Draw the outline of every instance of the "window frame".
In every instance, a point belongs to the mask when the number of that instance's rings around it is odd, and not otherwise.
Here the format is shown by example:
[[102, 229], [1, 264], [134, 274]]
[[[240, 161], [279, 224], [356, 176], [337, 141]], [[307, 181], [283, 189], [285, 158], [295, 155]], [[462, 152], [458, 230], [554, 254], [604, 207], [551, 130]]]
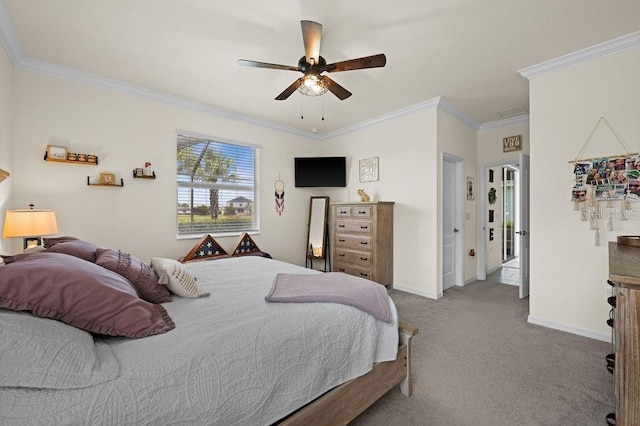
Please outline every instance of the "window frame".
[[[175, 136], [176, 150], [175, 164], [176, 168], [176, 239], [198, 239], [207, 234], [215, 237], [236, 236], [244, 233], [255, 234], [260, 234], [260, 163], [261, 145], [237, 141], [178, 129]], [[209, 183], [201, 181], [184, 181], [179, 178], [185, 174], [179, 173], [178, 154], [181, 137], [191, 139], [234, 147], [251, 148], [253, 155], [253, 186], [229, 182], [223, 182]], [[252, 221], [245, 226], [230, 226], [228, 230], [217, 227], [206, 228], [201, 231], [193, 232], [180, 232], [180, 212], [181, 192], [184, 188], [203, 189], [215, 188], [221, 191], [236, 191], [249, 192], [253, 195], [252, 206]], [[190, 211], [195, 207], [191, 204]]]

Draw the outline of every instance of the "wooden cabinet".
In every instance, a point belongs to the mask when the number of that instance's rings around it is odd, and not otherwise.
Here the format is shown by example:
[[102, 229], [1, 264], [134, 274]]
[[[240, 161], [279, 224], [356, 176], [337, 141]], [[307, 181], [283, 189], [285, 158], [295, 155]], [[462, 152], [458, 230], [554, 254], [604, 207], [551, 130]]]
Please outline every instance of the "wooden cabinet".
[[331, 236], [333, 252], [332, 257], [332, 271], [342, 272], [372, 280], [391, 288], [393, 283], [393, 202], [382, 202], [331, 203]]
[[620, 426], [635, 426], [640, 424], [640, 248], [609, 242], [609, 266], [610, 280], [615, 288], [615, 311], [614, 328], [615, 350], [614, 384], [615, 400], [615, 425]]

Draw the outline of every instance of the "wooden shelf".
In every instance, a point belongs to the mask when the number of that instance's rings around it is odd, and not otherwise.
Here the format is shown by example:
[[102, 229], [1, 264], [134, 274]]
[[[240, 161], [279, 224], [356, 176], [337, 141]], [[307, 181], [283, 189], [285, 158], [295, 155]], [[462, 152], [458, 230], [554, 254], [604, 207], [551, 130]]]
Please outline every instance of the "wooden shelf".
[[133, 173], [133, 178], [142, 179], [156, 179], [156, 175], [154, 170], [152, 173], [152, 175], [138, 175], [137, 176], [136, 171], [134, 168]]
[[96, 160], [95, 162], [83, 161], [72, 160], [60, 159], [49, 158], [47, 153], [45, 150], [44, 159], [46, 161], [51, 162], [66, 163], [73, 164], [86, 165], [97, 166], [98, 164], [98, 158], [96, 155]]
[[87, 180], [87, 185], [89, 186], [93, 186], [112, 187], [122, 187], [124, 186], [124, 182], [122, 178], [120, 180], [120, 184], [108, 184], [96, 183], [92, 183], [90, 182], [90, 178], [88, 175]]

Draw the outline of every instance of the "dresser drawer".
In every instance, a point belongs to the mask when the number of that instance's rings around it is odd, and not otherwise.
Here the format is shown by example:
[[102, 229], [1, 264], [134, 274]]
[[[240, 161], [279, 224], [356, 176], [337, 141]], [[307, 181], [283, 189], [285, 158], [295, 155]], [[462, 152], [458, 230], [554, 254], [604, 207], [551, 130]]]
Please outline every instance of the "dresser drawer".
[[359, 235], [353, 235], [337, 234], [335, 244], [337, 248], [348, 248], [357, 250], [361, 250], [372, 251], [372, 240], [371, 236]]
[[345, 262], [351, 264], [355, 264], [360, 266], [367, 267], [371, 266], [373, 262], [373, 254], [369, 252], [362, 252], [346, 250], [338, 248], [335, 251], [336, 260], [339, 264]]
[[365, 206], [349, 206], [337, 207], [335, 212], [336, 217], [342, 217], [365, 218], [371, 218], [373, 215], [373, 207], [369, 205]]
[[373, 280], [373, 273], [371, 268], [358, 267], [358, 266], [346, 263], [338, 262], [334, 267], [334, 271], [346, 273], [350, 275], [357, 276], [361, 277], [366, 279]]
[[358, 220], [342, 219], [336, 219], [336, 232], [340, 233], [344, 232], [365, 233], [371, 234], [373, 226], [371, 221]]

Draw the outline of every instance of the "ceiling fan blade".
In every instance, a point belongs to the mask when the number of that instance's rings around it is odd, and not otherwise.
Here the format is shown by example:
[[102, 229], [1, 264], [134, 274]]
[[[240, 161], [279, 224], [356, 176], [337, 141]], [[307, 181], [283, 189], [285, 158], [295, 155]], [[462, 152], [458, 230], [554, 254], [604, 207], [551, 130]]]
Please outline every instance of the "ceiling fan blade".
[[306, 60], [307, 63], [314, 65], [319, 63], [321, 39], [322, 35], [322, 25], [313, 21], [303, 20], [301, 24]]
[[236, 62], [240, 65], [246, 66], [262, 68], [277, 69], [282, 70], [299, 71], [298, 67], [261, 62], [249, 60], [241, 59]]
[[351, 96], [353, 94], [347, 90], [343, 87], [327, 76], [322, 76], [321, 79], [325, 87], [341, 100], [343, 100]]
[[383, 54], [381, 54], [349, 60], [334, 63], [326, 65], [326, 72], [336, 72], [354, 70], [370, 68], [380, 67], [384, 67], [386, 64], [386, 56]]
[[292, 93], [296, 91], [298, 87], [302, 84], [303, 79], [299, 77], [299, 79], [295, 81], [280, 94], [274, 99], [277, 100], [286, 100]]

